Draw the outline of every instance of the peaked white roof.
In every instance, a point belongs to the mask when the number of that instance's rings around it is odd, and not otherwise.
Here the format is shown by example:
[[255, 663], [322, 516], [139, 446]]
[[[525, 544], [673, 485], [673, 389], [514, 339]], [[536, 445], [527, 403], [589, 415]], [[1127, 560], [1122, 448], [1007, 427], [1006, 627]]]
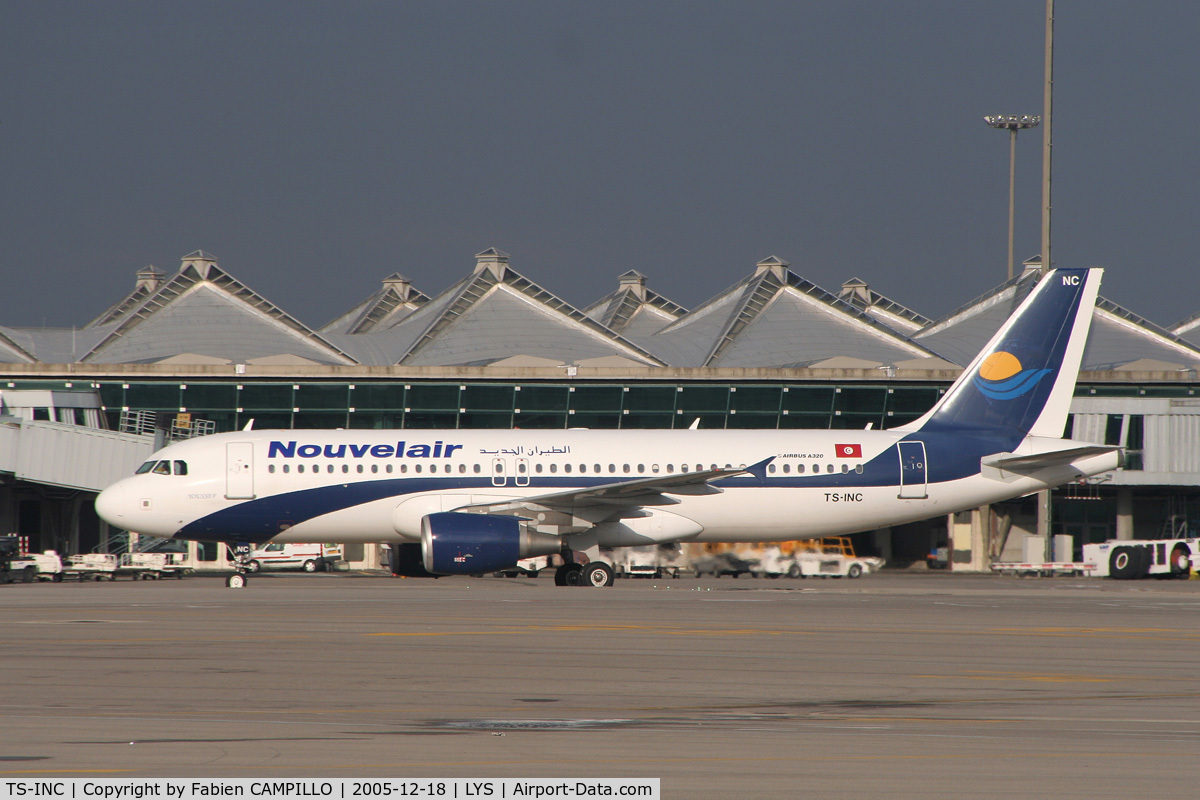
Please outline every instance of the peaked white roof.
[[[387, 330], [352, 337], [368, 340], [354, 345], [364, 357], [369, 346], [372, 359], [382, 357], [382, 363], [428, 366], [486, 365], [516, 356], [531, 356], [571, 363], [580, 359], [619, 355], [646, 365], [662, 364], [659, 360], [508, 267], [507, 254], [492, 248], [477, 254], [474, 272]], [[336, 339], [347, 342], [349, 335]]]
[[131, 296], [101, 317], [112, 322], [94, 327], [105, 334], [78, 359], [96, 363], [148, 363], [187, 353], [239, 361], [278, 355], [294, 355], [322, 364], [351, 364], [354, 360], [304, 325], [220, 269], [214, 257], [200, 250], [184, 257], [180, 271], [146, 297], [130, 303]]
[[[1200, 363], [1200, 349], [1176, 335], [1102, 297], [1097, 302], [1081, 367], [1084, 371], [1102, 371], [1122, 368], [1137, 362], [1175, 365], [1176, 370], [1191, 368]], [[919, 331], [913, 338], [944, 358], [960, 365], [968, 364], [1034, 287], [1041, 276], [1037, 268], [1027, 268], [1025, 272]]]
[[738, 367], [805, 366], [840, 356], [881, 364], [926, 357], [934, 354], [847, 303], [793, 273], [786, 262], [773, 255], [759, 262], [754, 273], [719, 295], [643, 341], [672, 364], [679, 366]]

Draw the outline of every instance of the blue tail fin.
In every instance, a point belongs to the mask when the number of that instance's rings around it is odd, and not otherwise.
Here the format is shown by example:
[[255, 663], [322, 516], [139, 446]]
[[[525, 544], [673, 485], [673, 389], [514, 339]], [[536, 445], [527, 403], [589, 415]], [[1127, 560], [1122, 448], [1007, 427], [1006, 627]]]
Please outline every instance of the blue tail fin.
[[1062, 435], [1082, 357], [1103, 269], [1058, 269], [1048, 273], [934, 407], [921, 418], [899, 430], [948, 431], [970, 429], [1001, 430], [1022, 437], [1027, 434], [1057, 438]]

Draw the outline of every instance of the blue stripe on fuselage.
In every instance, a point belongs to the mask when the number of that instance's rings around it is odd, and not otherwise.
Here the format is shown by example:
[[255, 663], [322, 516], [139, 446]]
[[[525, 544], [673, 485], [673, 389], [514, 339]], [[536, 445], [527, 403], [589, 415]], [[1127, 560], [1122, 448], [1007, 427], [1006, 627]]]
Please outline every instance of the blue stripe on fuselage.
[[[244, 501], [190, 522], [176, 533], [181, 538], [233, 542], [265, 542], [280, 533], [283, 525], [295, 525], [324, 515], [387, 498], [400, 498], [419, 493], [465, 490], [492, 493], [509, 493], [517, 490], [547, 492], [592, 488], [616, 482], [618, 476], [574, 477], [531, 477], [529, 486], [493, 485], [490, 476], [456, 478], [447, 476], [359, 481], [302, 489]], [[1006, 442], [998, 441], [995, 431], [963, 432], [952, 434], [920, 432], [909, 435], [905, 440], [925, 442], [928, 482], [937, 483], [963, 478], [978, 472], [980, 457], [1007, 450]], [[895, 445], [890, 447], [864, 464], [864, 472], [795, 475], [768, 474], [762, 479], [752, 476], [735, 476], [715, 482], [722, 488], [876, 488], [900, 485], [900, 462]]]

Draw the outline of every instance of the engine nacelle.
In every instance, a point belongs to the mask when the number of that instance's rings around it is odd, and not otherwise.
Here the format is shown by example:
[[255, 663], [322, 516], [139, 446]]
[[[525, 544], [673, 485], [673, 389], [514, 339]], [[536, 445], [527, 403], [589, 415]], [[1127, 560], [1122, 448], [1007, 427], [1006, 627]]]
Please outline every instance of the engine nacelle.
[[424, 568], [433, 574], [476, 574], [490, 572], [514, 566], [519, 559], [558, 553], [561, 549], [561, 540], [557, 536], [527, 530], [518, 519], [511, 517], [452, 512], [428, 514], [421, 521], [421, 548]]

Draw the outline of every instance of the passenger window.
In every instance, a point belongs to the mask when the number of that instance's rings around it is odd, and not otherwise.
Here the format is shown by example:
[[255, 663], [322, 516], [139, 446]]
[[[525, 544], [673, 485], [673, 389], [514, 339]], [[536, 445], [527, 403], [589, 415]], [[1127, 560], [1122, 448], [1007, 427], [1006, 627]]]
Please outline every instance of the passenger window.
[[673, 473], [674, 469], [673, 464], [667, 464], [666, 469], [667, 473]]
[[790, 464], [785, 464], [782, 466], [782, 470], [784, 474], [789, 474], [791, 470], [790, 469]]
[[385, 466], [386, 473], [391, 474], [393, 473], [393, 465], [389, 463]]
[[556, 473], [557, 471], [557, 464], [553, 463], [549, 465], [549, 469], [550, 473]]
[[138, 467], [135, 474], [144, 474], [150, 471], [154, 467], [157, 462], [151, 461], [147, 461]]
[[342, 467], [342, 472], [344, 473], [348, 473], [349, 471], [349, 465], [347, 464], [343, 464]]
[[374, 475], [378, 473], [378, 465], [376, 464], [372, 464], [371, 467], [371, 471]]
[[849, 470], [849, 465], [845, 464], [841, 464], [841, 472], [846, 474]]
[[639, 474], [643, 474], [645, 472], [645, 468], [644, 464], [638, 464], [637, 466], [637, 470]]
[[518, 461], [517, 465], [517, 469], [518, 473], [525, 474], [527, 471], [527, 467], [526, 463], [522, 461]]
[[614, 464], [610, 464], [609, 463], [608, 468], [609, 473], [615, 473], [616, 471], [616, 465]]
[[290, 466], [284, 463], [283, 467], [283, 471], [285, 474], [290, 472]]
[[797, 468], [797, 474], [803, 474], [805, 471], [805, 465], [803, 464], [798, 464], [796, 470]]
[[862, 474], [864, 471], [864, 465], [860, 463], [855, 466], [855, 470], [858, 474]]
[[275, 466], [274, 464], [270, 464], [269, 466], [268, 464], [268, 473], [272, 473], [272, 475], [275, 471]]
[[171, 473], [170, 461], [160, 461], [155, 464], [152, 470], [154, 474], [170, 475]]
[[422, 466], [421, 464], [418, 464], [414, 465], [414, 470], [417, 474], [422, 472]]
[[656, 474], [659, 473], [659, 465], [657, 464], [653, 464], [651, 468], [652, 473]]
[[358, 464], [357, 467], [357, 472], [361, 474], [362, 473], [364, 472], [364, 467], [362, 464]]
[[536, 464], [534, 468], [536, 473], [542, 473], [543, 469], [543, 465], [540, 463]]
[[[466, 465], [460, 463], [459, 466], [458, 464], [459, 468], [458, 470], [460, 474], [465, 474], [466, 472]], [[390, 465], [389, 467], [389, 473], [391, 470]]]
[[581, 464], [579, 467], [579, 472], [582, 473], [586, 473], [587, 469], [586, 464]]
[[437, 465], [435, 464], [431, 464], [430, 463], [429, 468], [430, 473], [436, 473], [437, 471]]
[[768, 464], [768, 473], [773, 474], [774, 474], [776, 470], [774, 464], [770, 464], [769, 466]]
[[826, 467], [826, 472], [829, 473], [833, 473], [834, 471], [834, 466], [831, 464], [827, 464]]
[[628, 474], [631, 470], [631, 468], [629, 464], [624, 464], [623, 467], [623, 472]]
[[474, 472], [477, 474], [481, 472], [481, 465], [477, 463], [475, 464], [474, 465]]
[[297, 465], [297, 472], [300, 473], [304, 473], [305, 471], [305, 466], [304, 464], [301, 464]]
[[813, 464], [812, 466], [812, 470], [815, 474], [820, 472], [820, 465], [818, 464]]
[[569, 473], [573, 470], [571, 464], [568, 463], [564, 465], [564, 472]]
[[188, 475], [187, 463], [181, 460], [174, 460], [174, 475]]

